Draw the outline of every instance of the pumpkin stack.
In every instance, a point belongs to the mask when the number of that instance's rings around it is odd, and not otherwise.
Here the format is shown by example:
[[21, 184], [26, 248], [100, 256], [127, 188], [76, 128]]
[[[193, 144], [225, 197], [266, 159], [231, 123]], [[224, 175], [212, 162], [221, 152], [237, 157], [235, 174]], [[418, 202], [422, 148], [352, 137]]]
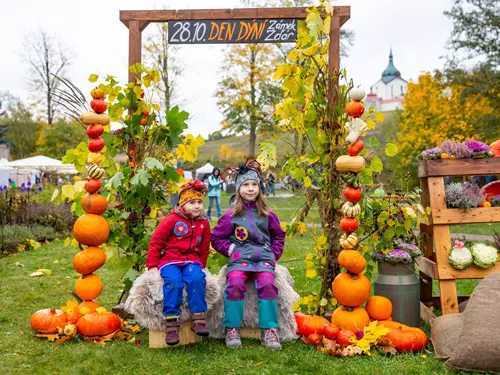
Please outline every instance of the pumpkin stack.
[[338, 256], [338, 264], [347, 271], [338, 274], [332, 285], [333, 296], [342, 305], [335, 310], [332, 316], [332, 322], [342, 329], [353, 332], [361, 330], [370, 323], [370, 318], [366, 310], [361, 305], [366, 302], [370, 295], [371, 285], [369, 280], [363, 273], [366, 266], [366, 261], [359, 251], [355, 250], [358, 243], [358, 239], [355, 232], [359, 226], [358, 219], [361, 213], [361, 206], [357, 203], [361, 200], [362, 194], [360, 190], [359, 174], [364, 170], [365, 160], [359, 154], [365, 146], [359, 138], [366, 128], [363, 121], [359, 118], [364, 112], [364, 108], [361, 102], [365, 95], [364, 89], [353, 89], [350, 93], [351, 101], [346, 106], [346, 112], [350, 117], [350, 123], [345, 127], [350, 131], [346, 138], [348, 145], [348, 155], [340, 156], [336, 161], [337, 170], [342, 173], [342, 177], [348, 186], [344, 193], [346, 200], [341, 210], [344, 215], [340, 222], [340, 227], [344, 232], [340, 239], [340, 244], [343, 249]]
[[[82, 199], [81, 204], [83, 209], [86, 213], [78, 218], [73, 227], [74, 236], [82, 251], [76, 254], [73, 260], [73, 265], [76, 271], [82, 275], [76, 282], [75, 291], [76, 295], [84, 301], [75, 310], [72, 320], [77, 322], [78, 332], [85, 336], [105, 335], [110, 334], [121, 327], [117, 324], [121, 321], [116, 315], [106, 311], [93, 301], [101, 294], [103, 285], [100, 278], [94, 272], [105, 264], [106, 258], [104, 251], [99, 246], [107, 241], [109, 234], [109, 226], [105, 218], [101, 216], [107, 210], [107, 199], [98, 193], [101, 187], [101, 180], [105, 171], [100, 165], [105, 160], [101, 152], [105, 145], [104, 140], [100, 137], [104, 131], [103, 127], [111, 123], [108, 115], [104, 113], [107, 109], [104, 93], [102, 89], [97, 88], [91, 91], [92, 99], [90, 105], [94, 112], [87, 112], [82, 115], [80, 120], [84, 125], [88, 125], [86, 132], [90, 139], [88, 146], [89, 151], [86, 168], [87, 180], [85, 184], [86, 193]], [[100, 325], [101, 320], [111, 321], [108, 329], [95, 329], [96, 321]]]

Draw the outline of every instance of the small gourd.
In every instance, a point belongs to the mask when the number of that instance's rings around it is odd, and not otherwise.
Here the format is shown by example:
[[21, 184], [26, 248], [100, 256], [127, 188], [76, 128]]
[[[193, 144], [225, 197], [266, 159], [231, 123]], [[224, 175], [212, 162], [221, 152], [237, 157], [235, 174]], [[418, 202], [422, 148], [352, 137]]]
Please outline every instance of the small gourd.
[[357, 173], [361, 173], [365, 167], [365, 159], [361, 156], [355, 156], [343, 155], [338, 157], [336, 161], [336, 166], [339, 172], [342, 173], [352, 172]]

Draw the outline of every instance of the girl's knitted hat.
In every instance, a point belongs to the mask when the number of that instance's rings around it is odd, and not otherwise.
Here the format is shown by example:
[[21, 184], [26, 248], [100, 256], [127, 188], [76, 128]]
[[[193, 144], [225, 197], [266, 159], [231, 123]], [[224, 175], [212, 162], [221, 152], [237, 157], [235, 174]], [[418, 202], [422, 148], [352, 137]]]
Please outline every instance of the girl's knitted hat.
[[192, 200], [202, 200], [206, 194], [207, 190], [201, 181], [197, 180], [189, 180], [179, 187], [179, 200], [178, 204], [181, 206]]
[[234, 175], [235, 173], [235, 184], [236, 192], [238, 192], [242, 184], [246, 181], [250, 180], [254, 180], [258, 182], [260, 187], [261, 183], [260, 173], [258, 169], [260, 165], [255, 158], [249, 157], [244, 164], [240, 164], [239, 168], [229, 168]]

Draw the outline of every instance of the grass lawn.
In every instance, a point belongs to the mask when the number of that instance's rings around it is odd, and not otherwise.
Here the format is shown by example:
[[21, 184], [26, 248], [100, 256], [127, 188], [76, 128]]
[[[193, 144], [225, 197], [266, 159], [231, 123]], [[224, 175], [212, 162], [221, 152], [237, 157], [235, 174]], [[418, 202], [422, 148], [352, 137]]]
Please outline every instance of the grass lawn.
[[[278, 353], [267, 350], [256, 340], [244, 340], [244, 348], [240, 350], [227, 350], [221, 340], [204, 339], [201, 343], [189, 347], [168, 349], [148, 349], [148, 331], [138, 334], [139, 343], [111, 342], [104, 346], [83, 342], [71, 342], [58, 345], [34, 337], [29, 325], [29, 318], [36, 309], [62, 306], [71, 295], [77, 275], [71, 266], [75, 250], [64, 248], [62, 241], [56, 241], [31, 252], [26, 252], [0, 259], [0, 354], [2, 359], [1, 374], [145, 374], [162, 372], [168, 374], [288, 374], [447, 374], [441, 361], [434, 359], [430, 344], [424, 354], [406, 354], [395, 357], [376, 356], [372, 357], [342, 358], [333, 357], [316, 352], [313, 347], [304, 345], [299, 341], [283, 344], [284, 350]], [[287, 239], [282, 263], [289, 268], [295, 280], [295, 288], [299, 294], [308, 294], [317, 287], [318, 280], [305, 278], [303, 258], [314, 246], [311, 235]], [[123, 260], [113, 260], [97, 272], [103, 281], [104, 291], [97, 301], [109, 309], [116, 303], [121, 292], [121, 276], [126, 265]], [[299, 202], [298, 198], [270, 198], [270, 204], [282, 215]], [[458, 284], [459, 295], [470, 293], [475, 285], [473, 281], [462, 280]], [[50, 269], [53, 274], [39, 277], [29, 277], [30, 273], [40, 268]], [[228, 197], [223, 197], [223, 206], [227, 207]], [[451, 374], [466, 373], [450, 371]]]

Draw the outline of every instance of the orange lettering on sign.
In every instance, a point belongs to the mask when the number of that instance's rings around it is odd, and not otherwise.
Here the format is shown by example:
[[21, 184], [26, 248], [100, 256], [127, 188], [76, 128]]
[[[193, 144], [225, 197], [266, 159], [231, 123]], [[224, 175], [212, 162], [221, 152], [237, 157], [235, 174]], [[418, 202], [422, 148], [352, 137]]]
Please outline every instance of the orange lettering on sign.
[[232, 40], [236, 26], [236, 23], [231, 24], [233, 25], [229, 24], [227, 31], [227, 36], [226, 40]]
[[252, 22], [254, 23], [250, 26], [250, 29], [248, 35], [246, 39], [256, 39], [258, 32], [258, 26], [256, 22]]
[[224, 39], [223, 34], [223, 32], [227, 25], [227, 22], [222, 22], [220, 25], [220, 27], [219, 34], [217, 39], [221, 41], [225, 40]]
[[245, 37], [248, 31], [248, 26], [244, 21], [240, 21], [240, 29], [238, 34], [237, 41], [244, 39], [246, 39]]
[[[217, 36], [219, 32], [219, 27], [217, 23], [215, 22], [211, 22], [211, 28], [210, 35], [208, 39], [209, 40], [214, 40]], [[215, 34], [214, 32], [215, 30]]]
[[266, 20], [260, 24], [259, 27], [258, 33], [257, 40], [261, 38], [263, 33], [266, 26], [266, 23], [269, 21], [267, 20]]

